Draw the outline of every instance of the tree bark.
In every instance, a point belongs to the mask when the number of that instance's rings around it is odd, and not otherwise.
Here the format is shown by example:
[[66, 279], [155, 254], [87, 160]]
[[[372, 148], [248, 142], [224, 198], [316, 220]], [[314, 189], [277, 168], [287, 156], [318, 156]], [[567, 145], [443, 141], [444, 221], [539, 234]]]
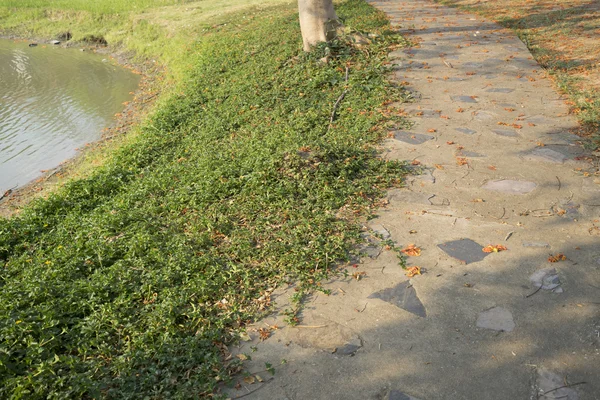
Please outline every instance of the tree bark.
[[326, 42], [334, 38], [336, 33], [336, 29], [340, 24], [333, 6], [333, 0], [298, 0], [300, 25], [302, 34], [304, 51], [310, 51], [311, 47], [321, 42]]

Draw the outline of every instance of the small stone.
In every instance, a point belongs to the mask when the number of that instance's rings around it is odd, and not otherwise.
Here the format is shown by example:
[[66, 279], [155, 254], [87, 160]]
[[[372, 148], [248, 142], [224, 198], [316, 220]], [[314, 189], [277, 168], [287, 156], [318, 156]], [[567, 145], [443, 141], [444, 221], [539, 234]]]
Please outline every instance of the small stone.
[[454, 101], [468, 103], [476, 103], [478, 102], [474, 96], [470, 96], [462, 95], [460, 96], [451, 96], [452, 100]]
[[470, 239], [462, 239], [448, 242], [438, 245], [439, 248], [447, 254], [465, 264], [469, 264], [474, 262], [478, 262], [484, 259], [489, 253], [483, 252], [483, 246]]
[[503, 308], [499, 307], [495, 307], [480, 313], [477, 320], [476, 325], [481, 328], [499, 331], [511, 332], [515, 328], [515, 324], [511, 312]]
[[418, 297], [415, 288], [411, 285], [409, 281], [404, 281], [393, 287], [376, 292], [370, 295], [368, 298], [375, 299], [380, 299], [396, 306], [420, 317], [426, 317], [426, 309]]
[[477, 133], [477, 131], [472, 129], [466, 128], [455, 128], [456, 131], [466, 134], [471, 135]]
[[525, 156], [525, 159], [530, 160], [548, 162], [560, 164], [564, 163], [567, 158], [564, 154], [546, 147], [540, 147], [534, 149]]
[[555, 268], [545, 268], [537, 271], [528, 278], [535, 288], [541, 288], [545, 290], [551, 290], [557, 293], [562, 293], [563, 291], [560, 286], [561, 284], [560, 279], [557, 272]]
[[514, 89], [506, 88], [491, 88], [493, 89], [489, 89], [485, 92], [500, 93], [510, 93], [514, 91]]
[[491, 131], [499, 136], [508, 137], [519, 137], [519, 135], [513, 130], [499, 129], [495, 129]]
[[573, 388], [565, 387], [564, 379], [560, 376], [544, 368], [539, 368], [537, 371], [536, 388], [537, 390], [536, 397], [541, 400], [579, 400], [579, 397], [577, 393]]
[[550, 248], [550, 246], [548, 243], [542, 242], [522, 242], [522, 246], [524, 247], [541, 248]]
[[512, 194], [526, 194], [531, 192], [537, 187], [536, 183], [528, 181], [506, 180], [492, 180], [483, 185], [482, 189], [492, 190]]
[[407, 131], [397, 131], [394, 135], [395, 139], [406, 143], [413, 144], [421, 144], [427, 141], [434, 139], [434, 136], [427, 135], [409, 132]]
[[53, 40], [49, 42], [54, 45], [59, 45], [61, 42], [58, 40]]

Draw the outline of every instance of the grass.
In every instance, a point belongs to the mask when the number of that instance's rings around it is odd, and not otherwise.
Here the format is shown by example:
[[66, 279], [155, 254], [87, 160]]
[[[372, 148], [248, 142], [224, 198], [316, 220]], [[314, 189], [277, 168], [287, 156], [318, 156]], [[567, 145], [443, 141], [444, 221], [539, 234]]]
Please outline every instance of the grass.
[[[360, 236], [358, 220], [368, 215], [386, 188], [400, 183], [406, 167], [376, 157], [376, 145], [387, 133], [382, 125], [395, 117], [385, 104], [401, 99], [401, 90], [385, 82], [387, 51], [402, 42], [390, 29], [385, 16], [359, 0], [347, 0], [337, 6], [338, 14], [353, 28], [380, 34], [366, 49], [356, 49], [342, 38], [331, 45], [333, 55], [327, 64], [318, 61], [327, 51], [321, 46], [309, 55], [302, 52], [295, 6], [289, 4], [237, 15], [232, 23], [208, 30], [187, 50], [175, 87], [140, 128], [140, 133], [86, 178], [72, 181], [46, 199], [36, 200], [16, 216], [0, 220], [0, 398], [21, 399], [107, 398], [112, 399], [181, 399], [218, 396], [218, 388], [242, 367], [236, 362], [226, 361], [226, 345], [233, 343], [246, 324], [268, 310], [270, 287], [297, 282], [299, 297], [342, 264]], [[332, 126], [328, 124], [335, 101], [347, 90]]]
[[571, 0], [558, 2], [549, 0], [540, 1], [500, 0], [485, 2], [474, 0], [438, 0], [443, 4], [460, 7], [483, 15], [515, 31], [529, 48], [535, 58], [555, 81], [558, 88], [568, 96], [572, 112], [578, 116], [582, 126], [581, 134], [590, 138], [592, 147], [600, 148], [600, 6], [596, 0]]

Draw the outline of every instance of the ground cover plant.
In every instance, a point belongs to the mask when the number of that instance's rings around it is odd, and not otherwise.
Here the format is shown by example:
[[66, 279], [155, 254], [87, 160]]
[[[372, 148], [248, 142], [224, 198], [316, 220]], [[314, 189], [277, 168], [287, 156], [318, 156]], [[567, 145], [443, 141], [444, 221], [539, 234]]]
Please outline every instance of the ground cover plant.
[[462, 7], [470, 11], [479, 13], [509, 28], [514, 29], [531, 51], [534, 57], [555, 81], [558, 87], [569, 96], [572, 112], [578, 115], [583, 127], [582, 134], [591, 137], [595, 147], [600, 148], [600, 3], [592, 0], [567, 0], [563, 1], [547, 0], [530, 1], [516, 0], [500, 0], [483, 2], [476, 0], [439, 0], [443, 4]]
[[[224, 362], [225, 349], [249, 321], [268, 308], [268, 290], [276, 285], [296, 282], [300, 293], [314, 286], [346, 258], [359, 236], [358, 219], [368, 214], [386, 187], [399, 184], [406, 167], [376, 157], [376, 143], [387, 134], [382, 124], [394, 116], [386, 103], [401, 99], [401, 90], [385, 82], [387, 52], [401, 41], [390, 31], [385, 16], [359, 0], [347, 0], [336, 7], [347, 26], [377, 34], [368, 45], [354, 46], [345, 37], [308, 55], [302, 52], [295, 4], [260, 10], [206, 32], [190, 49], [186, 70], [169, 98], [163, 100], [150, 118], [142, 124], [140, 134], [86, 178], [73, 181], [44, 200], [37, 200], [15, 217], [0, 222], [0, 397], [18, 399], [63, 398], [170, 399], [214, 396], [219, 384], [239, 369], [235, 362]], [[329, 63], [319, 61], [328, 54]]]

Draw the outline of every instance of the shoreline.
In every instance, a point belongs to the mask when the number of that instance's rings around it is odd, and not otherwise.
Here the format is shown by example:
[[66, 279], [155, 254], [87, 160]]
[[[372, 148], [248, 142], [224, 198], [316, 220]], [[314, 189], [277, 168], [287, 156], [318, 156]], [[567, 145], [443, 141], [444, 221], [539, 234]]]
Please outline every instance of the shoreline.
[[[119, 145], [111, 148], [117, 141], [126, 139], [138, 125], [148, 113], [162, 92], [156, 86], [159, 78], [165, 76], [165, 68], [149, 60], [142, 63], [132, 62], [136, 54], [119, 47], [94, 45], [87, 43], [66, 41], [56, 45], [50, 42], [55, 39], [24, 37], [7, 34], [0, 34], [0, 39], [36, 43], [40, 45], [54, 46], [93, 52], [100, 55], [106, 55], [113, 63], [134, 73], [140, 75], [140, 82], [137, 88], [133, 93], [133, 97], [115, 117], [111, 124], [100, 131], [100, 136], [97, 140], [87, 143], [84, 147], [75, 149], [77, 154], [51, 169], [41, 172], [39, 176], [26, 183], [15, 188], [9, 188], [0, 194], [0, 218], [9, 218], [20, 213], [21, 209], [35, 199], [48, 196], [81, 173], [82, 177], [90, 172], [81, 172], [86, 162], [95, 163], [86, 159], [95, 155], [103, 158], [113, 152]], [[93, 165], [92, 169], [100, 165]]]

